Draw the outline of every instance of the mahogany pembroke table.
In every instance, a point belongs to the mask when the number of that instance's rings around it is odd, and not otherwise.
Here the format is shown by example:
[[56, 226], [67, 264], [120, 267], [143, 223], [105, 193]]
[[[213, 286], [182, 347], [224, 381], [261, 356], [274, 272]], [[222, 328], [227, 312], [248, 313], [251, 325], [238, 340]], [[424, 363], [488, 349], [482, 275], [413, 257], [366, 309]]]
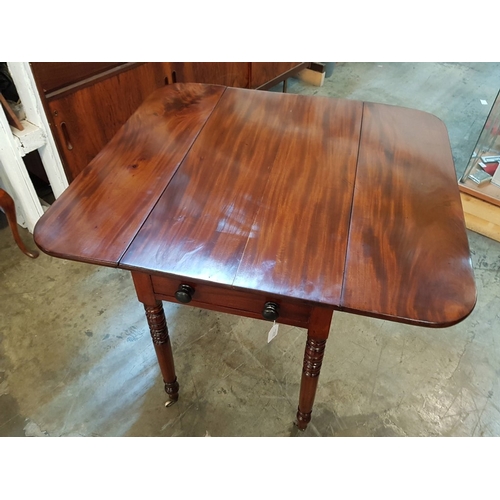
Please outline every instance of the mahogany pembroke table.
[[465, 319], [475, 306], [476, 292], [460, 198], [446, 126], [438, 118], [425, 112], [393, 106], [349, 100], [258, 91], [203, 84], [173, 84], [154, 92], [36, 224], [35, 241], [42, 251], [55, 257], [130, 270], [139, 300], [143, 304], [169, 400], [177, 401], [179, 389], [162, 301], [188, 303], [193, 306], [307, 328], [307, 336], [296, 424], [304, 430], [309, 422], [333, 312], [337, 310], [421, 326], [446, 327]]

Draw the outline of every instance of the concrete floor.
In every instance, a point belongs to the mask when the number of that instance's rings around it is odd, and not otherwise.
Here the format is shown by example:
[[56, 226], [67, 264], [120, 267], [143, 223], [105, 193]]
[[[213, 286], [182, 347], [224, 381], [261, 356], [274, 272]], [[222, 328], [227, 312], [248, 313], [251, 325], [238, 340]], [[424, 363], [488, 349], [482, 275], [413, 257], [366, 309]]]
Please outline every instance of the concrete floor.
[[[28, 258], [16, 249], [2, 213], [0, 217], [0, 436], [488, 436], [500, 436], [500, 244], [472, 232], [468, 232], [478, 289], [478, 303], [472, 315], [459, 325], [443, 330], [426, 329], [340, 313], [334, 315], [311, 424], [305, 433], [299, 433], [292, 424], [296, 410], [306, 331], [281, 325], [278, 337], [267, 345], [270, 323], [165, 303], [181, 392], [179, 402], [168, 409], [142, 306], [137, 302], [130, 276], [126, 272], [55, 259], [42, 254], [36, 261]], [[369, 100], [417, 108], [436, 114], [447, 123], [458, 173], [464, 169], [499, 87], [500, 64], [340, 63], [321, 89], [290, 80], [289, 92]], [[23, 239], [33, 247], [30, 233], [22, 230]], [[483, 98], [490, 106], [480, 105]]]

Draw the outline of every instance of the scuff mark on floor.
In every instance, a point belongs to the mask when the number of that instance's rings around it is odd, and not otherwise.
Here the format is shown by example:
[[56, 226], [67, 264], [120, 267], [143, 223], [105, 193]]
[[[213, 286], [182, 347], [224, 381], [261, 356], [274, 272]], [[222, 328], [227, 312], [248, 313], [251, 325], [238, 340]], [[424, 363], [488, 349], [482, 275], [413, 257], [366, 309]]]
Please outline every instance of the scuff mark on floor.
[[25, 426], [24, 428], [25, 434], [27, 437], [50, 437], [50, 435], [47, 431], [43, 430], [39, 427], [39, 425], [34, 422], [28, 420], [28, 422]]

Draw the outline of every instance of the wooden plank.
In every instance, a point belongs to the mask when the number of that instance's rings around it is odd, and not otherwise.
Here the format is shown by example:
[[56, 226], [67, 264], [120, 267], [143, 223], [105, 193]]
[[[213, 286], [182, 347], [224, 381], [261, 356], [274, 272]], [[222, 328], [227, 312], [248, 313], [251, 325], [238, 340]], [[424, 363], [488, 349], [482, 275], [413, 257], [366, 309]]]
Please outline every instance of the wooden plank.
[[36, 226], [35, 241], [44, 252], [59, 257], [86, 262], [115, 266], [170, 180], [224, 91], [225, 87], [187, 84], [183, 86], [173, 85], [162, 88], [151, 95], [110, 142], [108, 146], [101, 152], [52, 206]]
[[12, 134], [17, 143], [20, 154], [24, 156], [46, 145], [46, 137], [42, 129], [26, 120], [22, 120], [23, 128], [22, 130], [13, 129]]
[[346, 249], [362, 113], [362, 102], [327, 98], [290, 95], [282, 100], [289, 105], [282, 117], [279, 133], [282, 138], [279, 149], [273, 162], [271, 174], [264, 191], [263, 203], [252, 225], [254, 235], [249, 240], [233, 286], [262, 291], [338, 306], [340, 301]]
[[472, 181], [466, 178], [465, 182], [459, 182], [459, 188], [461, 192], [471, 195], [476, 198], [500, 207], [500, 187], [496, 186], [491, 182], [485, 185], [479, 186]]
[[175, 176], [121, 261], [120, 268], [141, 269], [234, 286], [247, 290], [258, 290], [289, 297], [338, 305], [340, 297], [361, 116], [362, 103], [324, 98], [254, 92], [240, 89], [228, 89]]
[[494, 205], [463, 193], [461, 193], [461, 197], [465, 218], [467, 228], [473, 231], [488, 237], [497, 241], [500, 241], [500, 207]]
[[232, 284], [248, 237], [255, 237], [255, 228], [251, 225], [262, 200], [264, 187], [280, 144], [283, 139], [283, 116], [290, 116], [291, 101], [276, 94], [228, 88], [176, 175], [121, 261], [119, 266], [131, 269], [143, 269], [225, 284]]
[[461, 320], [469, 314], [475, 305], [476, 295], [467, 237], [453, 162], [445, 125], [438, 118], [426, 113], [397, 107], [365, 103], [350, 232], [342, 304], [345, 310], [403, 322], [436, 327], [448, 326]]

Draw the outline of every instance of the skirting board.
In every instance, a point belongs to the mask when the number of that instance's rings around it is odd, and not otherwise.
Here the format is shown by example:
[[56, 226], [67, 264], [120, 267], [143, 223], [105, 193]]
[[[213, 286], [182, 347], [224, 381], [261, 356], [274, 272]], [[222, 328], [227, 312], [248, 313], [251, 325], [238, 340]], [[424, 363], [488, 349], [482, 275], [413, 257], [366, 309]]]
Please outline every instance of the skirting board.
[[465, 217], [466, 227], [471, 230], [478, 233], [500, 242], [500, 207], [496, 206], [464, 193], [460, 193]]

